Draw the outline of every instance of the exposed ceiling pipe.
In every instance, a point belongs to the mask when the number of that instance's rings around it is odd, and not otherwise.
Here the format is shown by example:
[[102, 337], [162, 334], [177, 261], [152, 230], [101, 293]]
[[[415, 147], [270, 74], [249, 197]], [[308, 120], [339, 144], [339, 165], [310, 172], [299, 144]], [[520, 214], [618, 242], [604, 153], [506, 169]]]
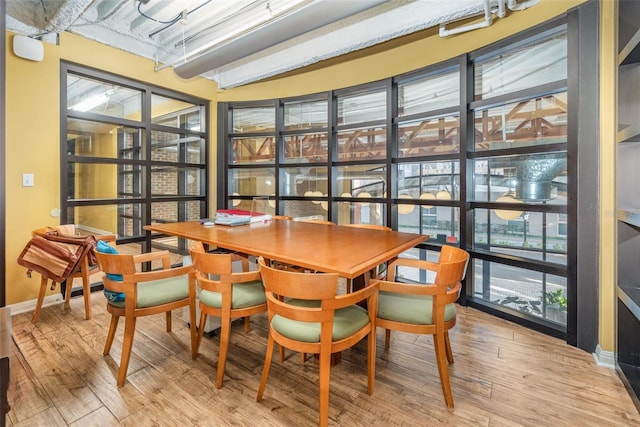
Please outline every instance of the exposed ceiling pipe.
[[229, 63], [280, 43], [373, 7], [384, 2], [384, 0], [353, 0], [342, 2], [337, 8], [335, 2], [325, 1], [314, 2], [274, 22], [264, 26], [242, 37], [229, 42], [179, 66], [174, 68], [174, 73], [183, 78], [190, 78], [215, 68]]
[[67, 0], [62, 4], [53, 17], [49, 19], [48, 24], [45, 29], [46, 31], [56, 33], [61, 33], [68, 29], [78, 18], [93, 1], [94, 0]]
[[515, 0], [507, 0], [507, 6], [509, 10], [514, 11], [518, 11], [526, 9], [540, 2], [538, 1], [540, 0], [527, 0], [523, 2], [519, 3]]
[[[439, 29], [439, 33], [440, 37], [445, 37], [451, 35], [457, 34], [477, 29], [489, 27], [492, 23], [493, 18], [492, 16], [490, 0], [484, 0], [484, 21], [477, 23], [466, 25], [459, 27], [447, 30], [446, 27], [446, 23], [440, 24]], [[503, 3], [503, 0], [499, 0], [499, 3]]]

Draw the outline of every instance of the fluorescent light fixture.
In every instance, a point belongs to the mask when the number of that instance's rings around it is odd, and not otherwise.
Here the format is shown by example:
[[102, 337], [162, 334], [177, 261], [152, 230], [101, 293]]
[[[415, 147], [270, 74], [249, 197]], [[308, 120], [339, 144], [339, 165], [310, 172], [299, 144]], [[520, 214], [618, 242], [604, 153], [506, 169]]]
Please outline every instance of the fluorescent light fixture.
[[113, 92], [114, 91], [107, 91], [107, 92], [95, 94], [67, 108], [68, 109], [81, 112], [85, 112], [105, 103], [108, 101]]

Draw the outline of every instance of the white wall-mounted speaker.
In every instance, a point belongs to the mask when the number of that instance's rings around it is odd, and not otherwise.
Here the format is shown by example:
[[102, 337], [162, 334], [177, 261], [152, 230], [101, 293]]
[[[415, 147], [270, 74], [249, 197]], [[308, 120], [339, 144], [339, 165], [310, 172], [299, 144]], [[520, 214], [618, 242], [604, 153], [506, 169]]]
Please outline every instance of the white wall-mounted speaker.
[[13, 51], [16, 56], [30, 60], [35, 61], [42, 61], [44, 57], [44, 48], [42, 42], [38, 40], [29, 37], [18, 35], [13, 36]]

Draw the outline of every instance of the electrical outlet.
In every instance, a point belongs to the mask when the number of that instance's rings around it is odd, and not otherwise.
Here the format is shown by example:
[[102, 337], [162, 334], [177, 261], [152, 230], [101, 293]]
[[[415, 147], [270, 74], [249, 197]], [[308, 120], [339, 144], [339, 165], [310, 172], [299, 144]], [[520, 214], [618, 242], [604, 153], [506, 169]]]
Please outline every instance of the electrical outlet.
[[23, 187], [33, 187], [34, 185], [34, 175], [29, 173], [24, 173], [22, 179], [22, 183]]

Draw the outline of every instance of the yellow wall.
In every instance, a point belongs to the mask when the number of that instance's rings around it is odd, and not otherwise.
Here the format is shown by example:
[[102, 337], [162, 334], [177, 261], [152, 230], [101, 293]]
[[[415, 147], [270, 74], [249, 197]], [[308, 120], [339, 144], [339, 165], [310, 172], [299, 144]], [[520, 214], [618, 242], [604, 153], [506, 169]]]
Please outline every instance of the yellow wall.
[[[6, 81], [6, 246], [6, 300], [8, 305], [36, 298], [39, 287], [39, 275], [34, 274], [32, 279], [26, 278], [24, 267], [19, 267], [15, 261], [29, 238], [32, 229], [59, 224], [59, 219], [50, 215], [52, 208], [59, 208], [60, 192], [59, 178], [60, 116], [59, 102], [60, 92], [60, 60], [66, 60], [175, 90], [212, 101], [211, 135], [215, 135], [215, 102], [217, 85], [209, 80], [198, 78], [187, 80], [180, 79], [169, 69], [154, 73], [154, 62], [63, 32], [59, 46], [45, 43], [45, 59], [41, 62], [28, 61], [12, 54], [12, 33], [7, 33]], [[22, 187], [22, 173], [34, 173], [35, 187]], [[216, 165], [215, 150], [211, 150], [210, 163]], [[215, 193], [215, 174], [211, 174], [211, 190]]]

